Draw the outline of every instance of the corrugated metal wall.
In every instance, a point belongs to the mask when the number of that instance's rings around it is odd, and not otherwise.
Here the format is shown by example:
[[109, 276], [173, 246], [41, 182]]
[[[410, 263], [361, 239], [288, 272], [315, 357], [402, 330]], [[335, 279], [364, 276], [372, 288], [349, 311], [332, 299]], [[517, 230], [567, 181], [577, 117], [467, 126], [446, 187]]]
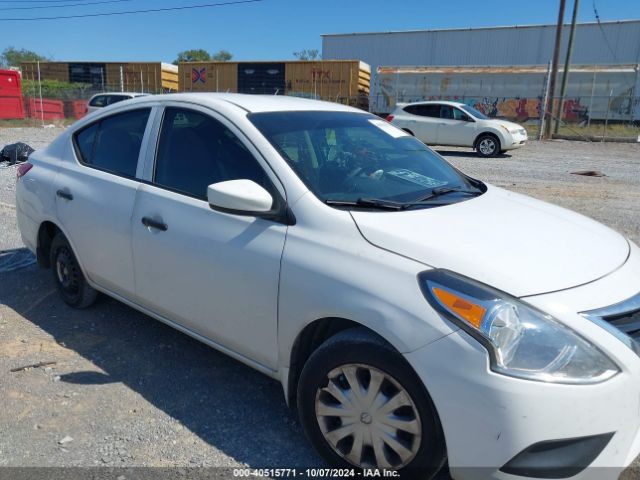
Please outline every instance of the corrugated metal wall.
[[[382, 33], [323, 35], [323, 59], [359, 59], [369, 64], [373, 71], [380, 65], [410, 66], [419, 65], [525, 65], [546, 64], [551, 59], [555, 33], [555, 25], [485, 28], [461, 30], [441, 30]], [[578, 24], [572, 61], [578, 64], [605, 64], [640, 63], [640, 20], [621, 22]], [[563, 52], [566, 47], [569, 26], [567, 24], [563, 37]]]
[[[523, 65], [545, 65], [551, 60], [555, 35], [555, 25], [525, 26], [446, 30], [431, 30], [407, 32], [323, 35], [323, 60], [357, 58], [369, 64], [372, 70], [372, 94], [377, 95], [375, 72], [379, 66], [452, 66], [475, 65], [508, 66]], [[576, 64], [640, 64], [640, 20], [578, 24], [572, 60]], [[569, 31], [567, 24], [563, 37], [563, 51], [560, 58], [564, 59]]]

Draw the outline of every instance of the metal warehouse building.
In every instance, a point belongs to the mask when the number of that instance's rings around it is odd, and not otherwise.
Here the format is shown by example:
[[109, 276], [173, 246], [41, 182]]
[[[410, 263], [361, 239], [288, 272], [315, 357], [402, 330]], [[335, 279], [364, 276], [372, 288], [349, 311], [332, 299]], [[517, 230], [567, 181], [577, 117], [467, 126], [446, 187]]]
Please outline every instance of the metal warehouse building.
[[[556, 25], [521, 26], [393, 32], [337, 34], [323, 35], [322, 53], [325, 60], [358, 58], [369, 64], [372, 70], [371, 93], [373, 104], [382, 99], [383, 94], [378, 73], [378, 67], [417, 66], [423, 67], [440, 66], [507, 66], [540, 65], [545, 66], [552, 59]], [[572, 59], [574, 65], [640, 65], [640, 20], [578, 24]], [[564, 60], [570, 25], [564, 25], [561, 59]]]
[[[555, 36], [555, 25], [522, 26], [394, 32], [338, 34], [323, 35], [322, 53], [325, 60], [358, 58], [369, 64], [374, 72], [380, 66], [418, 66], [489, 65], [493, 66], [526, 65], [544, 65], [551, 61]], [[572, 60], [577, 64], [640, 64], [640, 20], [578, 24]], [[566, 24], [563, 36], [563, 59], [570, 26]]]

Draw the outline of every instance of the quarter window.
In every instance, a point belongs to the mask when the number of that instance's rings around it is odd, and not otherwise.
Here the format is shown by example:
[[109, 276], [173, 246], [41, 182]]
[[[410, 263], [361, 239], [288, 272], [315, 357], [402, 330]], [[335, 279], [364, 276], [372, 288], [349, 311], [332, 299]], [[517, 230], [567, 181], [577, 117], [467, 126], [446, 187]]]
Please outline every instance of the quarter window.
[[416, 105], [411, 105], [407, 106], [404, 110], [409, 113], [420, 116], [438, 118], [440, 114], [440, 105], [434, 104], [420, 104]]
[[75, 136], [75, 141], [80, 160], [86, 165], [120, 175], [130, 177], [135, 177], [141, 145], [150, 112], [150, 108], [113, 115], [89, 126], [79, 132]]
[[159, 141], [154, 176], [154, 183], [199, 198], [206, 199], [207, 188], [210, 184], [237, 179], [249, 179], [269, 189], [269, 182], [265, 172], [241, 141], [223, 124], [207, 115], [195, 111], [178, 108], [166, 108]]

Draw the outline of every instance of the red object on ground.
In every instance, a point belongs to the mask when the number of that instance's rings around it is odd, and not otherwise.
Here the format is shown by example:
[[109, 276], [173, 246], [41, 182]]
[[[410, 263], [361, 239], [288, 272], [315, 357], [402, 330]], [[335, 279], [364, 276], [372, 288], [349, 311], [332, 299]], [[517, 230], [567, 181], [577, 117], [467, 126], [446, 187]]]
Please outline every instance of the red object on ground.
[[0, 119], [23, 119], [25, 115], [23, 107], [23, 102], [20, 77], [19, 72], [12, 70], [0, 70]]
[[71, 118], [79, 119], [83, 117], [87, 114], [88, 106], [88, 100], [69, 100], [65, 102], [65, 113], [66, 117]]
[[50, 99], [42, 99], [42, 103], [39, 98], [32, 97], [27, 99], [26, 105], [27, 109], [27, 113], [30, 118], [48, 120], [63, 119], [65, 118], [63, 101]]

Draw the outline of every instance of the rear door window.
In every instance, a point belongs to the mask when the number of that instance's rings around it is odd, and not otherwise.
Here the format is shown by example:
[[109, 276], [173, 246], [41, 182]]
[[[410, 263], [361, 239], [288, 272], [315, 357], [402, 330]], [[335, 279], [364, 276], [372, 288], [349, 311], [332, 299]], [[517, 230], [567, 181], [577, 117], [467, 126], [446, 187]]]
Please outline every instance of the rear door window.
[[415, 115], [427, 117], [438, 118], [440, 114], [440, 105], [434, 104], [419, 104], [417, 105], [411, 105], [407, 106], [404, 110], [410, 113]]
[[131, 98], [130, 96], [122, 95], [110, 95], [106, 98], [108, 98], [107, 103], [107, 105], [111, 105]]
[[95, 168], [126, 177], [135, 178], [142, 141], [151, 109], [140, 109], [117, 114], [105, 118], [87, 127], [75, 134], [74, 138], [77, 153], [81, 162], [87, 166]]

